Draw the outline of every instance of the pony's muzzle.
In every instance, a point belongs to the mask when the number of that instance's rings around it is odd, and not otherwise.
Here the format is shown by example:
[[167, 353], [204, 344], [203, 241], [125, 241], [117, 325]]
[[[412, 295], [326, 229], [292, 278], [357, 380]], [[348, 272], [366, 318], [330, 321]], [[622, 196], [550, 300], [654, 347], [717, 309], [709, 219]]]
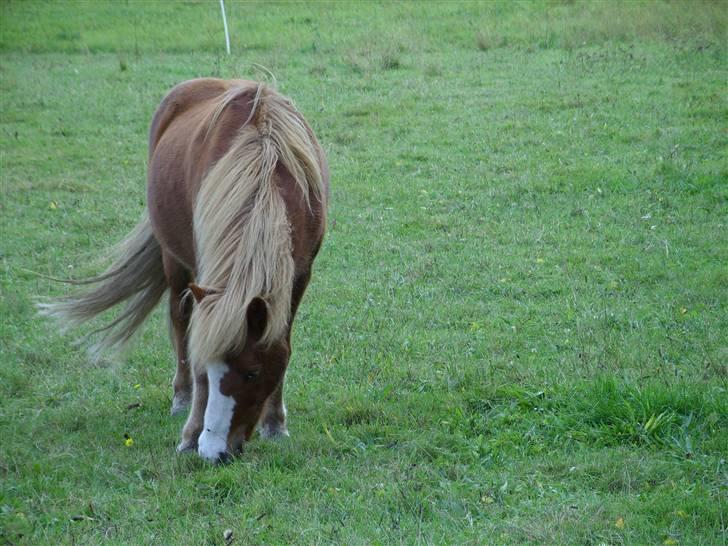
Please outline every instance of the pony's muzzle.
[[232, 456], [229, 452], [224, 452], [219, 454], [218, 458], [214, 461], [213, 462], [217, 464], [223, 464], [227, 463], [231, 460]]
[[198, 455], [207, 461], [213, 464], [223, 464], [231, 461], [233, 454], [229, 451], [220, 451], [214, 454], [210, 453], [204, 453], [198, 450]]
[[234, 446], [230, 447], [225, 442], [209, 433], [206, 435], [207, 431], [203, 431], [200, 437], [197, 451], [199, 456], [209, 462], [216, 464], [226, 463], [231, 461], [233, 457], [242, 453], [243, 442], [236, 443]]
[[205, 459], [214, 464], [226, 464], [232, 461], [235, 457], [240, 455], [242, 452], [242, 444], [238, 444], [234, 449], [219, 452], [215, 458], [204, 457]]

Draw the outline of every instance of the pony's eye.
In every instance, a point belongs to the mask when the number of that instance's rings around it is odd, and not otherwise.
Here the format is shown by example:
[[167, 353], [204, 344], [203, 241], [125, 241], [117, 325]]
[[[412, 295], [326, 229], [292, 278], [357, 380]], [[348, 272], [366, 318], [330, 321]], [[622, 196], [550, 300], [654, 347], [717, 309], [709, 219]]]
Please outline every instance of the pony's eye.
[[255, 380], [259, 375], [259, 371], [248, 371], [243, 374], [243, 376], [244, 380], [249, 381]]

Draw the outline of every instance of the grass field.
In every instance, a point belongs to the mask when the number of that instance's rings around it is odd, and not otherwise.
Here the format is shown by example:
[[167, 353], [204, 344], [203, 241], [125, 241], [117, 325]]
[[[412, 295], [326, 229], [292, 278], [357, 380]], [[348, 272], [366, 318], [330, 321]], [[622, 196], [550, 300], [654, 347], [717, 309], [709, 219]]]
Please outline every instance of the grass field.
[[[0, 227], [0, 542], [12, 544], [391, 544], [725, 544], [728, 539], [728, 242], [728, 121], [727, 6], [725, 2], [228, 4], [233, 54], [227, 58], [217, 2], [3, 2], [0, 15]], [[268, 78], [264, 65], [310, 121], [329, 156], [333, 180], [329, 231], [295, 328], [287, 391], [291, 439], [276, 444], [256, 439], [234, 463], [218, 468], [173, 452], [184, 419], [169, 417], [173, 364], [163, 310], [158, 310], [126, 356], [90, 366], [82, 349], [34, 314], [34, 299], [61, 294], [64, 288], [38, 275], [75, 276], [98, 270], [93, 259], [132, 228], [144, 210], [147, 126], [164, 92], [180, 81], [199, 76]]]

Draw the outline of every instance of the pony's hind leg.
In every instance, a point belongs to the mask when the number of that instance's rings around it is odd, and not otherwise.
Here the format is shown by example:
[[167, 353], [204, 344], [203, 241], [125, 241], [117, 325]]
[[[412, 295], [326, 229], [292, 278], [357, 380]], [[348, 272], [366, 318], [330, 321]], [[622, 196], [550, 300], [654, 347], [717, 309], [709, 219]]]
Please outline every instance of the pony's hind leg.
[[191, 298], [185, 298], [184, 294], [190, 279], [186, 270], [171, 256], [164, 254], [164, 269], [170, 289], [169, 303], [170, 307], [170, 333], [175, 350], [177, 366], [173, 384], [174, 392], [171, 411], [173, 416], [183, 412], [189, 407], [192, 400], [192, 380], [189, 361], [187, 354], [187, 331], [192, 309], [192, 303]]

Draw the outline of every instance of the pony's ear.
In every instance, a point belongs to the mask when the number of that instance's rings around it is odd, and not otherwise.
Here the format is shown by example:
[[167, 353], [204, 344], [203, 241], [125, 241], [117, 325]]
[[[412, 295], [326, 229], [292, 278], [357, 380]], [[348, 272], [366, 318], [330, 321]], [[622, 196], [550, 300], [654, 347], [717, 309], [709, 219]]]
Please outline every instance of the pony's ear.
[[259, 341], [263, 335], [267, 324], [267, 305], [261, 298], [255, 297], [250, 303], [247, 310], [247, 322], [249, 334], [257, 341]]
[[188, 286], [195, 299], [198, 303], [202, 301], [205, 297], [212, 292], [194, 283], [189, 283]]

